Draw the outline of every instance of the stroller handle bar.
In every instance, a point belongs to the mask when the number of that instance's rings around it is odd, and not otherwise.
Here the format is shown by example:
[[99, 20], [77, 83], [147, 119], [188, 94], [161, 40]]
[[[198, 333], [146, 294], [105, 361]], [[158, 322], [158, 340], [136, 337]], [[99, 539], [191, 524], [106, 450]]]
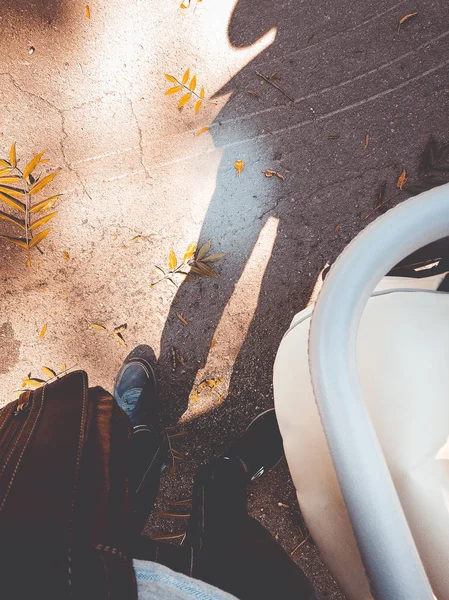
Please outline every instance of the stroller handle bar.
[[356, 237], [340, 256], [329, 272], [313, 312], [309, 342], [309, 365], [314, 393], [329, 448], [359, 549], [375, 599], [385, 600], [425, 600], [434, 598], [431, 588], [413, 539], [367, 409], [364, 402], [356, 365], [356, 343], [358, 327], [366, 303], [381, 278], [395, 265], [412, 252], [449, 234], [449, 183], [423, 193], [401, 204], [377, 219]]

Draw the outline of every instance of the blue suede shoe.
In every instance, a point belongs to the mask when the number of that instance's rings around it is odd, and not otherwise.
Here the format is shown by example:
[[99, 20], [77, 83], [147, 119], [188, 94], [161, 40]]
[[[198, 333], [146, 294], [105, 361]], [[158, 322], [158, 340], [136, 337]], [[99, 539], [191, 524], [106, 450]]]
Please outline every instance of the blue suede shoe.
[[113, 393], [115, 400], [128, 416], [134, 429], [144, 427], [151, 427], [155, 425], [154, 418], [157, 422], [159, 426], [159, 405], [156, 380], [154, 372], [150, 362], [153, 358], [154, 354], [149, 346], [139, 345], [127, 357], [117, 375]]
[[153, 507], [158, 492], [160, 475], [168, 449], [168, 441], [167, 436], [162, 429], [160, 421], [160, 408], [155, 375], [151, 363], [155, 361], [154, 353], [149, 346], [142, 345], [135, 348], [125, 360], [117, 376], [114, 388], [114, 398], [118, 404], [128, 416], [131, 422], [133, 429], [130, 452], [130, 490], [133, 498], [132, 523], [133, 533], [138, 533], [143, 526]]

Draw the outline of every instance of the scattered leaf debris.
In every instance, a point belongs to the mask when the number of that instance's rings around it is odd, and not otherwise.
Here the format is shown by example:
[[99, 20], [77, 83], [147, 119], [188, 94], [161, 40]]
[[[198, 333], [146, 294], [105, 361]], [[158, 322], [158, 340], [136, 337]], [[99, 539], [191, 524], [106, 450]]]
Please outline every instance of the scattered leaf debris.
[[210, 130], [210, 128], [208, 127], [204, 127], [200, 129], [195, 135], [198, 136]]
[[[271, 78], [267, 77], [260, 73], [260, 72], [256, 71], [256, 75], [258, 76], [278, 90], [292, 102], [294, 102], [294, 98], [293, 98], [282, 88], [274, 82], [273, 82]], [[276, 75], [276, 73], [273, 74]]]
[[68, 261], [70, 261], [70, 255], [67, 251], [63, 251], [63, 253], [62, 253], [64, 258]]
[[91, 327], [98, 330], [107, 330], [105, 329], [107, 328], [102, 325], [94, 323], [90, 324], [90, 328]]
[[297, 551], [300, 548], [310, 539], [311, 535], [309, 534], [306, 538], [299, 543], [290, 554], [290, 556], [293, 556]]
[[397, 182], [396, 187], [402, 190], [404, 184], [406, 183], [407, 179], [406, 169], [404, 168], [402, 172], [398, 178]]
[[185, 319], [181, 313], [177, 312], [176, 315], [181, 322], [186, 326], [190, 325], [189, 324], [189, 322]]
[[285, 504], [281, 502], [278, 502], [278, 506], [284, 508], [288, 508], [286, 509], [290, 508], [289, 505]]
[[87, 18], [90, 19], [91, 19], [91, 13], [89, 5], [86, 5], [85, 8], [85, 13]]
[[39, 338], [42, 340], [44, 337], [46, 333], [47, 329], [47, 324], [44, 324], [39, 334]]
[[369, 144], [369, 136], [370, 135], [366, 134], [365, 137], [364, 149], [367, 149]]
[[418, 15], [418, 12], [415, 12], [407, 14], [400, 19], [398, 23], [398, 32], [400, 31], [401, 25], [410, 19]]
[[243, 160], [237, 160], [234, 162], [234, 166], [237, 171], [238, 176], [240, 177], [242, 171], [243, 171], [245, 164]]
[[337, 233], [339, 232], [341, 228], [341, 224], [340, 223], [336, 225], [334, 229], [334, 232]]
[[44, 366], [43, 365], [42, 370], [48, 377], [53, 378], [57, 376], [55, 371], [48, 367]]
[[270, 178], [274, 176], [278, 177], [279, 179], [284, 180], [284, 175], [278, 172], [271, 170], [266, 170], [262, 172], [264, 173], [266, 177]]

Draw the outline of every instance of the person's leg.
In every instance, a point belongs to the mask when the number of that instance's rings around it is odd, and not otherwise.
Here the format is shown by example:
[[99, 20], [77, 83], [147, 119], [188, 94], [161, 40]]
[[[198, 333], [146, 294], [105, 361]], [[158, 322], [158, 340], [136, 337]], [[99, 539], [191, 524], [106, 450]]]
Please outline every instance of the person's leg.
[[156, 379], [151, 364], [154, 359], [154, 355], [150, 347], [143, 345], [135, 348], [125, 360], [117, 376], [114, 388], [114, 398], [130, 419], [132, 426], [130, 482], [130, 488], [132, 495], [132, 522], [133, 536], [138, 535], [153, 507], [158, 491], [161, 470], [168, 446], [166, 436], [161, 429]]
[[199, 469], [195, 482], [192, 511], [187, 534], [186, 543], [195, 549], [193, 576], [212, 584], [236, 596], [241, 600], [271, 600], [275, 598], [302, 600], [318, 598], [312, 585], [300, 569], [263, 526], [247, 514], [246, 496], [248, 483], [274, 467], [283, 455], [282, 441], [273, 410], [269, 411], [253, 422], [244, 435], [231, 449], [228, 455], [213, 460]]

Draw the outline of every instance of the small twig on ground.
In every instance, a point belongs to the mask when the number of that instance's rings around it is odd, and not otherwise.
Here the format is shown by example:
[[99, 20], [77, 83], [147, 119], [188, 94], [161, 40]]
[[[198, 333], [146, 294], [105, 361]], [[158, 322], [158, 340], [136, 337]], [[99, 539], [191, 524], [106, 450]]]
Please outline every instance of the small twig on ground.
[[378, 210], [388, 202], [398, 195], [402, 190], [400, 190], [385, 200], [370, 211], [371, 212], [367, 215], [366, 215], [364, 219], [366, 220], [367, 219], [371, 216]]
[[311, 536], [311, 534], [310, 534], [303, 540], [302, 540], [290, 554], [290, 556], [293, 556], [299, 548], [303, 546], [309, 539]]
[[256, 75], [260, 77], [265, 81], [277, 89], [292, 102], [294, 102], [294, 98], [293, 98], [284, 90], [278, 85], [269, 78], [260, 73], [261, 72], [256, 71]]

